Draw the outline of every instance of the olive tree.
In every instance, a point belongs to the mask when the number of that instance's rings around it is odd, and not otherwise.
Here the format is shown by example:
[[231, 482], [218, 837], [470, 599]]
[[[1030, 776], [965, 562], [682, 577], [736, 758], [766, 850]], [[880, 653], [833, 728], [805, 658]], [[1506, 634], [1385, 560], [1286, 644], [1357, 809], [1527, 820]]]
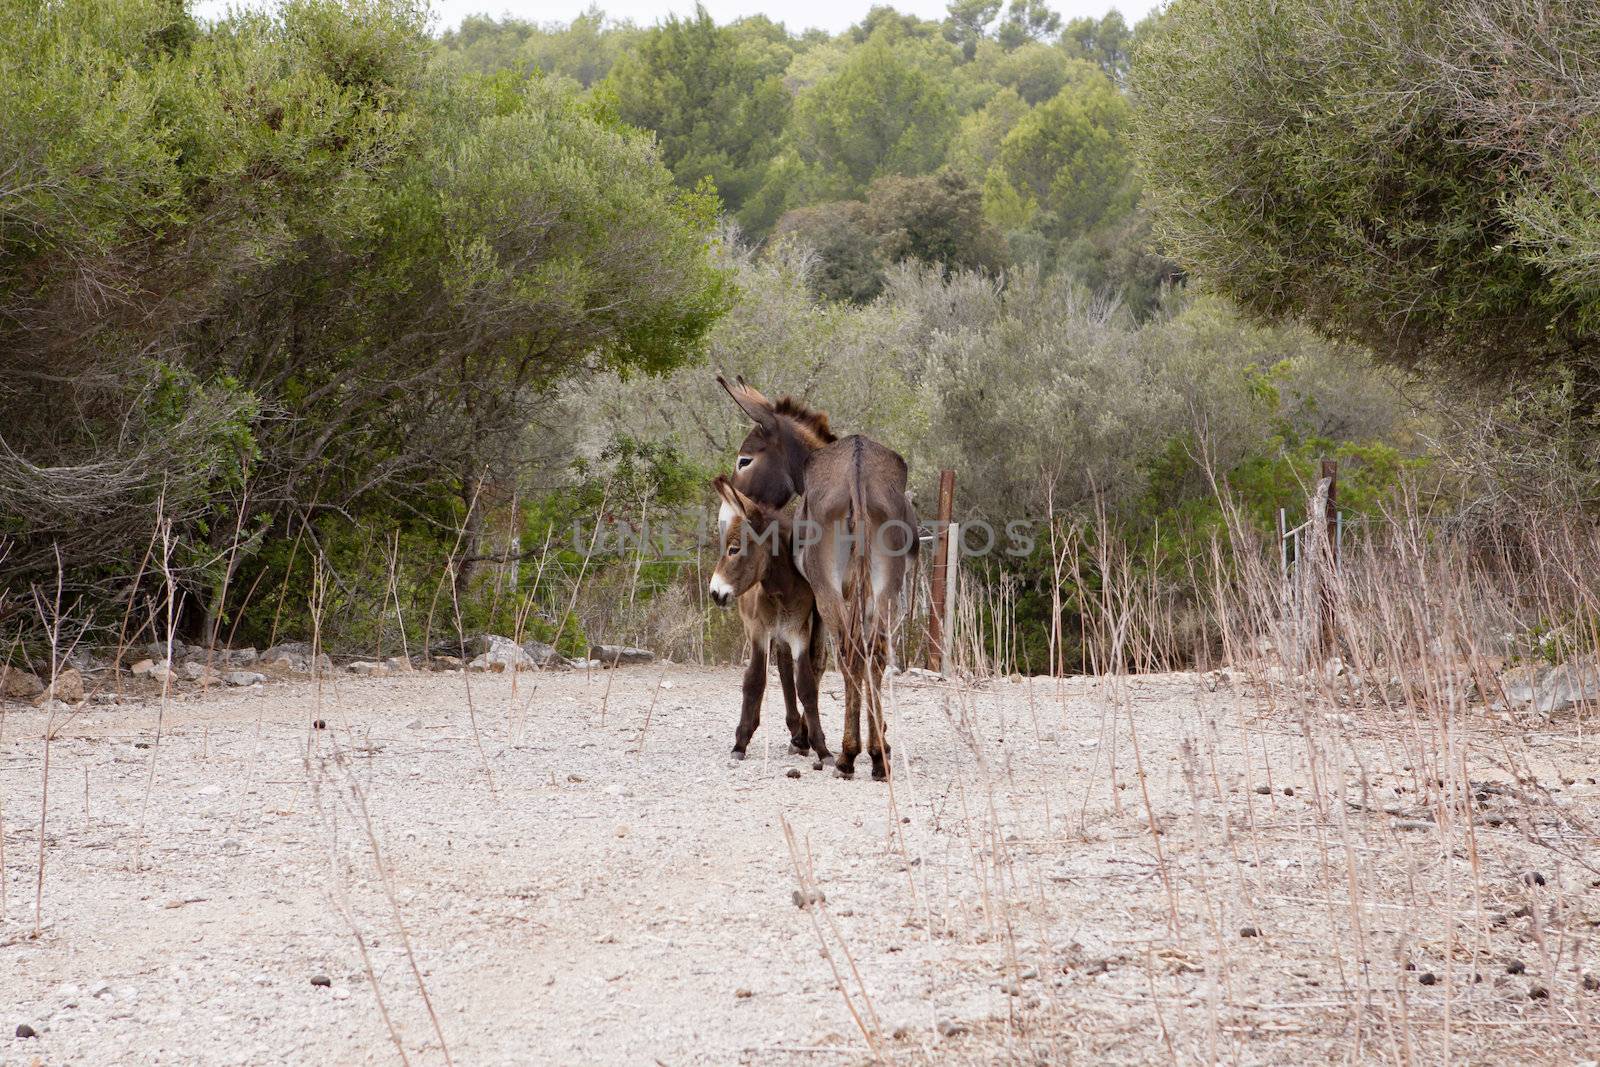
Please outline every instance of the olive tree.
[[1172, 253], [1213, 287], [1258, 316], [1300, 318], [1332, 337], [1364, 344], [1385, 361], [1437, 371], [1455, 381], [1503, 381], [1561, 368], [1600, 384], [1600, 284], [1595, 169], [1600, 92], [1600, 10], [1573, 0], [1289, 0], [1267, 5], [1247, 0], [1174, 0], [1137, 52], [1132, 72], [1138, 154], [1160, 233]]

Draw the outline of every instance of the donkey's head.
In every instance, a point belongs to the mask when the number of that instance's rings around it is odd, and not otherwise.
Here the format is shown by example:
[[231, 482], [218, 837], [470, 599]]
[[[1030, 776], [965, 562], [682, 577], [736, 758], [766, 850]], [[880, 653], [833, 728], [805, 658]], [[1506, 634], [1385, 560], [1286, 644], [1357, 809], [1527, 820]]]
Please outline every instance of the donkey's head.
[[739, 376], [732, 384], [719, 375], [717, 381], [755, 425], [740, 446], [733, 483], [739, 491], [768, 507], [781, 508], [795, 496], [804, 492], [804, 471], [806, 459], [814, 451], [836, 440], [826, 413], [814, 410], [792, 397], [782, 397], [775, 404]]
[[740, 491], [725, 476], [718, 476], [712, 483], [721, 498], [719, 516], [720, 556], [710, 581], [709, 590], [713, 601], [725, 607], [765, 578], [776, 557], [786, 551], [782, 516], [775, 510], [765, 506]]

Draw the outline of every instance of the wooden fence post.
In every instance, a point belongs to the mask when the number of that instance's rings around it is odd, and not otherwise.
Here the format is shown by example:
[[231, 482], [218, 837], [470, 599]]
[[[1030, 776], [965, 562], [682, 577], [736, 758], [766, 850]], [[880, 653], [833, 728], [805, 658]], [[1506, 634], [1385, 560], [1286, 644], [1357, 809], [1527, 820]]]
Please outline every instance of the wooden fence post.
[[928, 628], [928, 660], [930, 670], [942, 671], [944, 654], [946, 589], [948, 580], [947, 561], [955, 482], [955, 470], [941, 469], [939, 483], [937, 536], [930, 580], [930, 598]]

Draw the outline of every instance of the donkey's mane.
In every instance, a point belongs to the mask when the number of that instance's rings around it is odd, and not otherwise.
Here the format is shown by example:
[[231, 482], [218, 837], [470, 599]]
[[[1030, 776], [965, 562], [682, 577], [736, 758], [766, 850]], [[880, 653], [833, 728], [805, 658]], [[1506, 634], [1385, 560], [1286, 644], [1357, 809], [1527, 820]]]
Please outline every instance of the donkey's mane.
[[779, 417], [787, 417], [818, 439], [819, 444], [832, 444], [838, 439], [830, 427], [828, 413], [810, 407], [800, 400], [791, 396], [784, 396], [775, 403], [773, 410]]

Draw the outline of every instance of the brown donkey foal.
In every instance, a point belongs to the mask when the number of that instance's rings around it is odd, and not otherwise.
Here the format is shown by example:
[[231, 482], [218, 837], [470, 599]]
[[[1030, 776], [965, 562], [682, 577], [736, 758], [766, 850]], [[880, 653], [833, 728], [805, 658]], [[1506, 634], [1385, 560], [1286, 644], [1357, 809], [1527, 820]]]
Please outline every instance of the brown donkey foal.
[[812, 590], [817, 610], [831, 635], [846, 689], [845, 727], [835, 769], [842, 777], [851, 777], [861, 747], [859, 714], [866, 708], [868, 724], [867, 748], [874, 778], [888, 778], [891, 757], [881, 705], [882, 680], [892, 651], [890, 635], [904, 611], [903, 595], [907, 565], [918, 552], [917, 517], [906, 492], [909, 469], [901, 455], [861, 434], [836, 439], [825, 416], [788, 397], [774, 403], [740, 378], [732, 385], [719, 376], [718, 381], [755, 425], [740, 447], [735, 481], [741, 491], [769, 506], [781, 506], [797, 494], [802, 498], [794, 523], [796, 567]]
[[[818, 770], [831, 758], [821, 726], [818, 704], [818, 683], [825, 646], [814, 632], [815, 609], [811, 589], [794, 563], [792, 526], [787, 516], [739, 492], [724, 476], [712, 482], [722, 500], [719, 518], [722, 531], [721, 554], [709, 585], [713, 601], [724, 607], [736, 600], [750, 646], [750, 659], [744, 677], [742, 711], [731, 754], [741, 760], [758, 725], [767, 683], [768, 648], [775, 653], [785, 703], [791, 753], [814, 751]], [[797, 710], [796, 691], [805, 716]]]

